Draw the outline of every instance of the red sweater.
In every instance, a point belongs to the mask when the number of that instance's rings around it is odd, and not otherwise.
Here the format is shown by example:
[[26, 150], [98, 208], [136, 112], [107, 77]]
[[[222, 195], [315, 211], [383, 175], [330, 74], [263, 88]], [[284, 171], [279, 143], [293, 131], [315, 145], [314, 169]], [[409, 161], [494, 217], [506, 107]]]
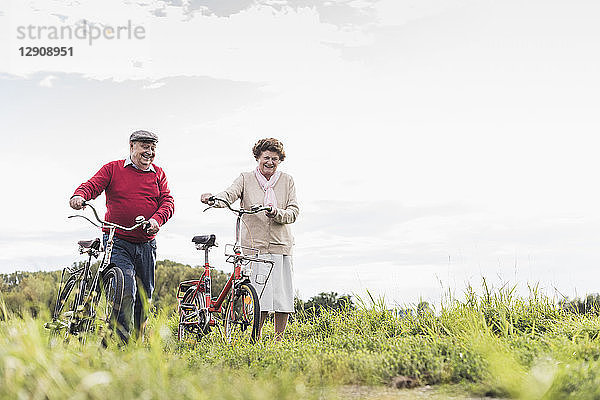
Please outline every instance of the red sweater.
[[[166, 176], [163, 170], [153, 164], [155, 171], [142, 171], [131, 165], [124, 167], [125, 160], [118, 160], [107, 163], [89, 180], [81, 184], [75, 191], [73, 195], [82, 196], [86, 201], [96, 198], [105, 190], [107, 211], [105, 217], [106, 221], [128, 227], [135, 224], [135, 217], [142, 215], [147, 219], [153, 218], [162, 226], [174, 213], [174, 201], [169, 189]], [[152, 239], [155, 235], [148, 235], [143, 229], [139, 228], [133, 231], [124, 231], [117, 229], [115, 235], [120, 238], [136, 243], [146, 242]]]

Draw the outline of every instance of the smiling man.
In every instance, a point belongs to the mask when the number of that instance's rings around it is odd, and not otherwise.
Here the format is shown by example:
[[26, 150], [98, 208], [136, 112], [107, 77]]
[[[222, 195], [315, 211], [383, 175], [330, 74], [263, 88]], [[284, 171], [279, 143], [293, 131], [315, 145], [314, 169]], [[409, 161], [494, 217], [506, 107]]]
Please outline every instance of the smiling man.
[[[118, 334], [124, 342], [128, 341], [133, 327], [137, 337], [142, 332], [147, 316], [143, 302], [144, 295], [150, 302], [154, 288], [154, 278], [156, 254], [156, 245], [155, 236], [163, 224], [174, 214], [174, 201], [169, 189], [164, 171], [153, 163], [158, 139], [157, 135], [151, 132], [140, 130], [132, 133], [129, 140], [130, 154], [126, 159], [108, 162], [89, 180], [81, 184], [75, 191], [69, 202], [71, 207], [78, 210], [84, 207], [84, 202], [96, 198], [104, 191], [106, 195], [106, 203], [107, 211], [104, 220], [124, 226], [133, 226], [136, 216], [143, 215], [150, 224], [145, 231], [140, 229], [128, 232], [117, 229], [111, 259], [123, 272], [125, 279], [122, 307], [118, 319]], [[139, 281], [143, 290], [137, 287], [136, 277]], [[107, 235], [105, 230], [104, 240], [106, 244]]]

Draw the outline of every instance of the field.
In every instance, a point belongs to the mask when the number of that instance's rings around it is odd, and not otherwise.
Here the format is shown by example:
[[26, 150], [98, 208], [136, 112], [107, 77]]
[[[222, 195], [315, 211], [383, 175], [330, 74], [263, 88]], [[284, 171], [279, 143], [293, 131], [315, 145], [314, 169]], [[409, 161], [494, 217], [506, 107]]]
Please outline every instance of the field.
[[[359, 303], [356, 308], [300, 315], [289, 326], [285, 340], [280, 343], [273, 341], [273, 325], [266, 324], [262, 340], [256, 345], [230, 346], [215, 332], [196, 344], [179, 344], [175, 337], [176, 320], [171, 313], [161, 312], [153, 316], [145, 340], [122, 349], [114, 345], [101, 350], [91, 340], [84, 346], [74, 343], [49, 346], [47, 333], [42, 326], [48, 316], [41, 313], [34, 318], [14, 315], [0, 305], [0, 398], [39, 399], [89, 398], [94, 399], [306, 399], [475, 398], [487, 396], [524, 399], [600, 399], [600, 321], [596, 313], [581, 314], [568, 311], [534, 289], [526, 297], [517, 297], [511, 288], [488, 289], [484, 286], [483, 295], [468, 290], [465, 300], [447, 300], [435, 309], [399, 312], [387, 310], [383, 301]], [[416, 388], [399, 390], [395, 386]]]

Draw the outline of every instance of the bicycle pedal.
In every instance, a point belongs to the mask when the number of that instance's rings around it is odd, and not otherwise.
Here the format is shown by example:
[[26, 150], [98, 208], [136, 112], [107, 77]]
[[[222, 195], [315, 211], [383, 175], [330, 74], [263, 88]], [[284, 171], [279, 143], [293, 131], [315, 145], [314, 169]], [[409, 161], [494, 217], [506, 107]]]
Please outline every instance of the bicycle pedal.
[[181, 309], [187, 311], [194, 311], [198, 308], [193, 304], [189, 303], [181, 303], [180, 306]]

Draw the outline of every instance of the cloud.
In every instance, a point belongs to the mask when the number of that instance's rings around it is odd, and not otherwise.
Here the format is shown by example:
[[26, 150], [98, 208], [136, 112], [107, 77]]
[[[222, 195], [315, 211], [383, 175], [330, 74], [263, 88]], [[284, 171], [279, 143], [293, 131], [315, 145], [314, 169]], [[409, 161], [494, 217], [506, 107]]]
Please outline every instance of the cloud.
[[331, 1], [313, 0], [291, 0], [286, 3], [291, 8], [296, 9], [307, 7], [313, 8], [318, 12], [320, 21], [342, 27], [349, 27], [358, 28], [375, 22], [377, 18], [375, 6], [377, 0], [335, 0]]
[[0, 256], [0, 269], [2, 273], [18, 270], [56, 270], [82, 259], [77, 250], [78, 248], [77, 241], [91, 239], [94, 234], [98, 236], [100, 232], [91, 233], [87, 230], [71, 226], [72, 231], [44, 230], [39, 230], [35, 233], [11, 231], [10, 234], [6, 232], [0, 232], [0, 246], [3, 250]]
[[144, 89], [157, 89], [162, 87], [166, 85], [166, 82], [164, 81], [160, 82], [156, 82], [143, 86]]
[[[192, 16], [198, 15], [215, 16], [222, 18], [227, 18], [251, 9], [255, 7], [270, 9], [274, 12], [281, 13], [297, 12], [302, 9], [311, 9], [316, 11], [321, 22], [343, 27], [359, 26], [376, 21], [375, 8], [376, 0], [335, 0], [331, 1], [315, 0], [239, 0], [235, 1], [203, 0], [191, 0], [184, 2], [180, 0], [167, 0], [165, 4], [176, 7], [181, 7], [184, 14]], [[165, 8], [153, 12], [158, 16], [166, 16]]]
[[354, 201], [329, 200], [322, 202], [312, 202], [307, 216], [302, 215], [303, 229], [308, 232], [317, 231], [323, 231], [340, 236], [357, 237], [379, 236], [387, 234], [398, 226], [414, 220], [439, 216], [459, 215], [473, 210], [464, 205], [450, 204], [431, 206], [403, 206], [400, 202], [391, 200], [383, 201], [372, 200]]
[[63, 22], [67, 21], [69, 17], [67, 15], [63, 15], [54, 13], [50, 15], [56, 16], [61, 22]]
[[[205, 15], [214, 15], [220, 17], [228, 17], [232, 15], [248, 9], [258, 3], [253, 0], [241, 0], [224, 2], [217, 0], [189, 0], [185, 5], [186, 13], [194, 13], [196, 10]], [[177, 4], [177, 1], [173, 2]]]
[[435, 17], [453, 10], [460, 10], [469, 5], [476, 5], [478, 1], [470, 0], [404, 0], [400, 1], [396, 0], [378, 0], [371, 5], [377, 16], [378, 25], [383, 27], [390, 26], [400, 26], [424, 19]]
[[57, 79], [56, 76], [52, 75], [48, 75], [40, 81], [39, 85], [42, 87], [51, 88], [53, 87], [53, 81]]
[[[62, 117], [43, 106], [51, 102], [58, 101], [71, 112], [83, 116], [89, 121], [94, 121], [102, 114], [107, 113], [117, 121], [136, 120], [135, 114], [142, 112], [162, 120], [162, 115], [170, 115], [176, 113], [185, 117], [188, 122], [201, 120], [205, 122], [219, 118], [251, 103], [269, 96], [259, 84], [215, 79], [204, 77], [173, 77], [157, 80], [130, 81], [121, 83], [110, 80], [100, 81], [87, 79], [79, 74], [56, 73], [49, 75], [39, 73], [33, 75], [28, 79], [5, 76], [0, 82], [3, 93], [23, 93], [10, 100], [4, 96], [0, 101], [6, 112], [5, 123], [20, 131], [26, 131], [31, 124], [21, 120], [21, 112], [25, 109], [34, 109], [46, 118], [46, 129], [60, 128]], [[38, 92], [38, 85], [54, 89], [50, 91]]]

